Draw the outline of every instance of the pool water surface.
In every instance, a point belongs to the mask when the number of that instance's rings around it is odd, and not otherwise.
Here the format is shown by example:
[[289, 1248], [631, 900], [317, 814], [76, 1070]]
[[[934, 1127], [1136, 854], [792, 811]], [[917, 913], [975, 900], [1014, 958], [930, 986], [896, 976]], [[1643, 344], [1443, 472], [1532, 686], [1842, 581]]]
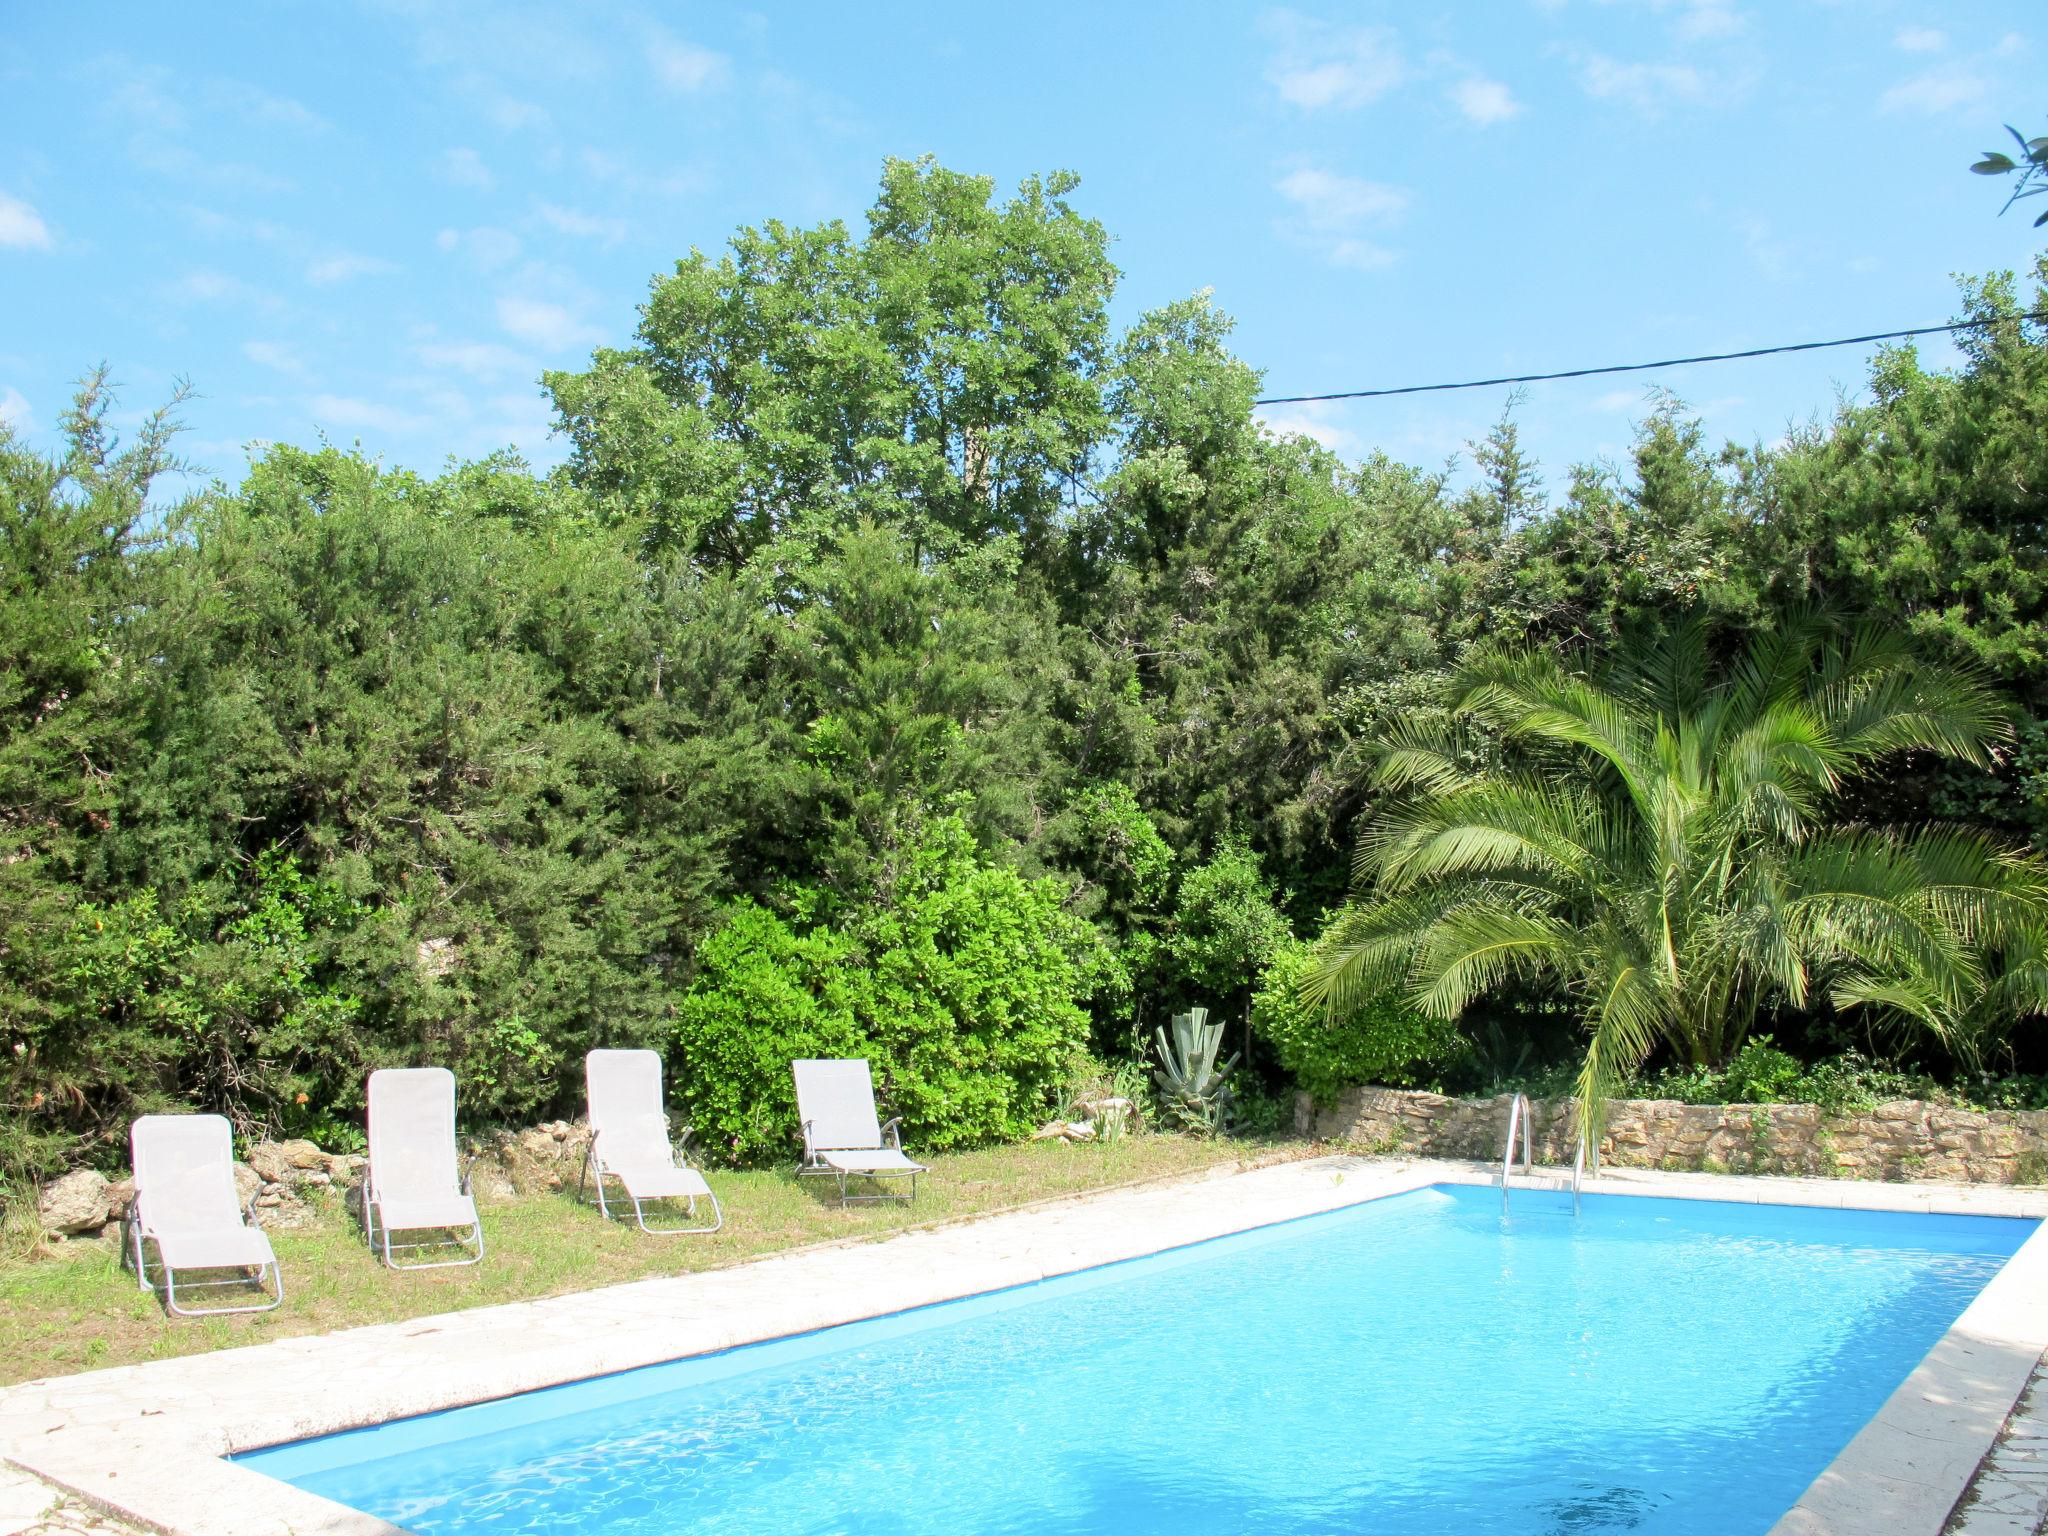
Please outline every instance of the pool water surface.
[[248, 1466], [426, 1536], [551, 1533], [869, 1536], [1239, 1536], [1419, 1536], [1444, 1532], [1522, 1536], [1761, 1536], [1882, 1404], [2037, 1224], [2031, 1221], [1610, 1196], [1515, 1192], [1505, 1217], [1498, 1190], [1443, 1185], [987, 1296], [243, 1455]]

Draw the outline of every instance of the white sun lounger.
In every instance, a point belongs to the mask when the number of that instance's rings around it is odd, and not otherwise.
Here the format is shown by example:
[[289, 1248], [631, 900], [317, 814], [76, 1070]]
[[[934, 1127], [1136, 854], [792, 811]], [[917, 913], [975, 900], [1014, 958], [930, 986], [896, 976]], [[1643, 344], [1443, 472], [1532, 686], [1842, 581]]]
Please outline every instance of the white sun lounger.
[[[653, 1236], [716, 1232], [722, 1225], [722, 1211], [708, 1184], [698, 1171], [680, 1163], [670, 1140], [662, 1090], [661, 1059], [654, 1050], [597, 1049], [586, 1054], [586, 1076], [589, 1119], [592, 1134], [578, 1188], [579, 1198], [585, 1178], [594, 1175], [597, 1203], [608, 1220], [612, 1215], [605, 1193], [605, 1179], [614, 1178], [623, 1187], [640, 1230]], [[695, 1221], [700, 1198], [711, 1202], [711, 1224], [649, 1227], [641, 1203], [658, 1199], [684, 1199], [690, 1220]]]
[[[370, 1074], [367, 1093], [368, 1157], [363, 1189], [363, 1220], [366, 1239], [389, 1267], [406, 1270], [461, 1266], [481, 1261], [485, 1240], [465, 1167], [457, 1172], [455, 1078], [444, 1068], [382, 1069]], [[393, 1253], [451, 1247], [464, 1249], [459, 1258], [400, 1263]], [[451, 1235], [413, 1243], [392, 1243], [393, 1232], [432, 1232]]]
[[[917, 1175], [929, 1170], [906, 1156], [900, 1146], [900, 1117], [878, 1124], [870, 1067], [866, 1060], [803, 1059], [792, 1062], [804, 1144], [800, 1175], [834, 1175], [838, 1181], [841, 1200], [915, 1199]], [[889, 1194], [848, 1195], [848, 1177], [862, 1177], [877, 1181], [908, 1177], [910, 1184], [908, 1197]]]
[[[285, 1297], [281, 1271], [267, 1236], [253, 1225], [255, 1212], [238, 1201], [233, 1173], [232, 1133], [227, 1119], [217, 1115], [149, 1115], [137, 1119], [130, 1130], [135, 1192], [127, 1219], [140, 1289], [153, 1290], [145, 1262], [145, 1244], [155, 1244], [166, 1308], [181, 1317], [269, 1311]], [[269, 1272], [272, 1290], [261, 1303], [192, 1309], [179, 1303], [178, 1271], [244, 1271], [233, 1278], [185, 1282], [187, 1290], [255, 1285], [261, 1291], [265, 1270]]]

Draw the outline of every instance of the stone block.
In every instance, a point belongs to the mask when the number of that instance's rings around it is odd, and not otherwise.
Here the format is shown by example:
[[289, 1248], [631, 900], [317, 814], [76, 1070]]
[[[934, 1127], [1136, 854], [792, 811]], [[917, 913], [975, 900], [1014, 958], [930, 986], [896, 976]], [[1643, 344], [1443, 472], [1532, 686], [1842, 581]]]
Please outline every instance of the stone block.
[[92, 1169], [79, 1169], [64, 1175], [45, 1186], [38, 1197], [37, 1214], [40, 1225], [47, 1231], [67, 1235], [98, 1229], [108, 1221], [110, 1212], [109, 1180]]

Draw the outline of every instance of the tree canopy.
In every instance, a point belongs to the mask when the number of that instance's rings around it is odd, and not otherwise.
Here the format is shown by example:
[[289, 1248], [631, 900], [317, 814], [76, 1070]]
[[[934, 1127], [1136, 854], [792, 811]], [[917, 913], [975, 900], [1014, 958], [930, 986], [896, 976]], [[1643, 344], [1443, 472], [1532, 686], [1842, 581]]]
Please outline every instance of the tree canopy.
[[[1841, 826], [1933, 825], [1960, 851], [1982, 833], [2038, 847], [2048, 826], [2047, 334], [2037, 318], [2048, 269], [1968, 284], [1962, 366], [1929, 372], [1908, 347], [1879, 355], [1867, 395], [1777, 447], [1713, 446], [1679, 399], [1650, 400], [1626, 463], [1537, 467], [1521, 451], [1511, 409], [1475, 447], [1476, 483], [1374, 453], [1355, 463], [1257, 421], [1258, 372], [1230, 352], [1231, 321], [1207, 293], [1165, 302], [1117, 331], [1109, 240], [1066, 173], [1027, 179], [1012, 195], [926, 161], [889, 163], [864, 231], [768, 223], [655, 279], [634, 340], [546, 380], [570, 456], [548, 475], [503, 455], [421, 476], [334, 447], [265, 449], [242, 481], [167, 500], [176, 406], [116, 443], [103, 377], [89, 379], [54, 455], [0, 431], [0, 1163], [12, 1179], [115, 1150], [133, 1112], [200, 1103], [255, 1131], [348, 1135], [367, 1068], [402, 1061], [451, 1065], [470, 1114], [508, 1119], [573, 1107], [583, 1050], [628, 1043], [721, 1060], [740, 997], [782, 997], [789, 1030], [866, 1031], [884, 1081], [940, 1142], [1008, 1133], [1055, 1102], [1061, 1053], [1130, 1051], [1159, 1019], [1199, 1004], [1234, 1025], [1343, 904], [1355, 830], [1390, 815], [1376, 754], [1500, 644], [1555, 690], [1638, 663], [1682, 629], [1717, 668], [1786, 633], [1786, 615], [1814, 602], [1891, 627], [1927, 678], [1967, 670], [2012, 726], [1946, 742], [1901, 736], [1887, 767], [1804, 809], [1814, 855]], [[1778, 988], [1779, 1037], [1908, 1012], [1906, 994], [1846, 996], [1812, 962], [1804, 1010]], [[1946, 1027], [1986, 1060], [2039, 1061], [2009, 1006]], [[773, 1101], [705, 1084], [741, 1155], [768, 1155]], [[1561, 1006], [1543, 992], [1473, 1002], [1460, 1028], [1512, 1033]], [[892, 979], [918, 1030], [883, 1023], [888, 993], [826, 995], [840, 966]], [[1247, 1073], [1277, 1086], [1309, 1050], [1291, 1013], [1285, 1052], [1257, 1037]], [[962, 945], [1011, 967], [1017, 996], [993, 998], [961, 970]], [[1442, 1029], [1400, 1027], [1447, 1062]], [[1936, 967], [1894, 983], [1946, 987]]]

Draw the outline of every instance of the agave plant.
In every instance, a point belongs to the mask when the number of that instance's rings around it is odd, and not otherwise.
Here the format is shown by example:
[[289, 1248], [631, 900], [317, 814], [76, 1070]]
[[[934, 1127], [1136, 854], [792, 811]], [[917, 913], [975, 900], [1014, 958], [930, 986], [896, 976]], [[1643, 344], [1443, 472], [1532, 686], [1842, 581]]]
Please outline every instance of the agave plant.
[[1223, 1023], [1209, 1024], [1207, 1008], [1197, 1007], [1171, 1018], [1171, 1037], [1164, 1026], [1154, 1031], [1161, 1066], [1154, 1076], [1168, 1109], [1186, 1124], [1212, 1134], [1226, 1127], [1232, 1094], [1227, 1078], [1239, 1059], [1235, 1054], [1218, 1068], [1216, 1060], [1224, 1034]]

